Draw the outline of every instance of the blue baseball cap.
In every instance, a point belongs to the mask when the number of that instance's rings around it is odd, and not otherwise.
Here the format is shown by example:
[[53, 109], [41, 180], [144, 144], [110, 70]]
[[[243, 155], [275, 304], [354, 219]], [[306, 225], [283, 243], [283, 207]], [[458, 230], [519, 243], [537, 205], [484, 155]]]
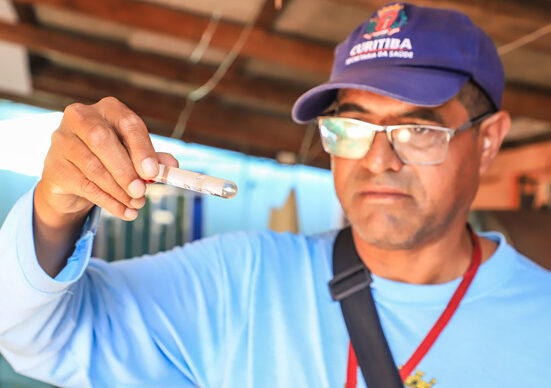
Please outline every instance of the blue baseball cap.
[[293, 106], [292, 115], [295, 122], [304, 123], [320, 115], [335, 100], [338, 89], [349, 88], [367, 90], [419, 106], [438, 106], [453, 98], [470, 78], [484, 91], [496, 109], [500, 108], [505, 79], [502, 64], [492, 40], [464, 14], [455, 10], [421, 7], [406, 3], [392, 3], [378, 9], [369, 19], [356, 28], [348, 38], [336, 47], [333, 67], [329, 81], [311, 89], [299, 97]]

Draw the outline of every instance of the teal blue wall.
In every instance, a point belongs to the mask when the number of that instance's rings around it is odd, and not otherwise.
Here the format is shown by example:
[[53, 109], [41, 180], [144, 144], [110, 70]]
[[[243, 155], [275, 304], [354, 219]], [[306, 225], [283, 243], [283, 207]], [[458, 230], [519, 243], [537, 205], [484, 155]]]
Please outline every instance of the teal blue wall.
[[0, 120], [8, 119], [27, 116], [31, 114], [47, 113], [52, 111], [44, 109], [23, 104], [16, 103], [9, 101], [0, 99]]
[[11, 208], [18, 198], [22, 196], [27, 191], [31, 189], [38, 180], [38, 177], [29, 176], [20, 174], [7, 170], [0, 170], [0, 224], [2, 223]]
[[0, 388], [49, 388], [53, 386], [46, 384], [29, 378], [16, 374], [6, 360], [0, 356]]

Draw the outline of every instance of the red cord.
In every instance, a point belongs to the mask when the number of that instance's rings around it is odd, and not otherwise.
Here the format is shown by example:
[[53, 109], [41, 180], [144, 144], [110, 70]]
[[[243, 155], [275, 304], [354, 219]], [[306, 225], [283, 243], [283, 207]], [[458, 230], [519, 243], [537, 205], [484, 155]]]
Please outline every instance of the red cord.
[[[478, 237], [469, 226], [473, 247], [473, 256], [470, 264], [460, 284], [454, 293], [447, 306], [429, 332], [425, 337], [414, 353], [406, 363], [400, 370], [399, 373], [403, 382], [405, 381], [429, 350], [434, 343], [457, 309], [460, 303], [476, 274], [481, 262], [481, 251]], [[355, 388], [357, 384], [357, 371], [358, 365], [356, 357], [350, 342], [348, 359], [346, 388]]]
[[355, 388], [357, 384], [357, 373], [358, 365], [357, 361], [356, 356], [352, 347], [351, 343], [349, 343], [348, 359], [347, 372], [347, 377], [346, 384], [345, 388]]

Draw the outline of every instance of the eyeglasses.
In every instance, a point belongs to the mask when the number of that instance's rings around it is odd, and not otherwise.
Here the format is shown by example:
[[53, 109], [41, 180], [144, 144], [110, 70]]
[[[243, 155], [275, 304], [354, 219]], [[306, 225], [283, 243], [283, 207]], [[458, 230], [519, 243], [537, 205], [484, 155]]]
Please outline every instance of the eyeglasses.
[[318, 122], [324, 150], [330, 154], [348, 159], [361, 159], [366, 155], [370, 148], [377, 132], [386, 132], [388, 140], [394, 150], [403, 163], [421, 165], [433, 165], [441, 163], [445, 160], [451, 139], [458, 133], [467, 130], [493, 114], [489, 112], [470, 119], [462, 125], [454, 129], [422, 124], [421, 125], [413, 124], [382, 126], [351, 118], [328, 116], [319, 117]]

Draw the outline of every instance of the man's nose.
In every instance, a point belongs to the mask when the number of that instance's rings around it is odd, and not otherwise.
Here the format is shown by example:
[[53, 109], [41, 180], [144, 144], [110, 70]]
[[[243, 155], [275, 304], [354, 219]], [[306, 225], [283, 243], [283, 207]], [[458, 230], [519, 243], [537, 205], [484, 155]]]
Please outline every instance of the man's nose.
[[395, 152], [392, 146], [389, 142], [386, 133], [382, 132], [377, 133], [369, 150], [365, 156], [363, 157], [361, 162], [363, 167], [367, 169], [373, 174], [379, 174], [388, 171], [393, 171], [397, 172], [402, 168], [403, 164]]

